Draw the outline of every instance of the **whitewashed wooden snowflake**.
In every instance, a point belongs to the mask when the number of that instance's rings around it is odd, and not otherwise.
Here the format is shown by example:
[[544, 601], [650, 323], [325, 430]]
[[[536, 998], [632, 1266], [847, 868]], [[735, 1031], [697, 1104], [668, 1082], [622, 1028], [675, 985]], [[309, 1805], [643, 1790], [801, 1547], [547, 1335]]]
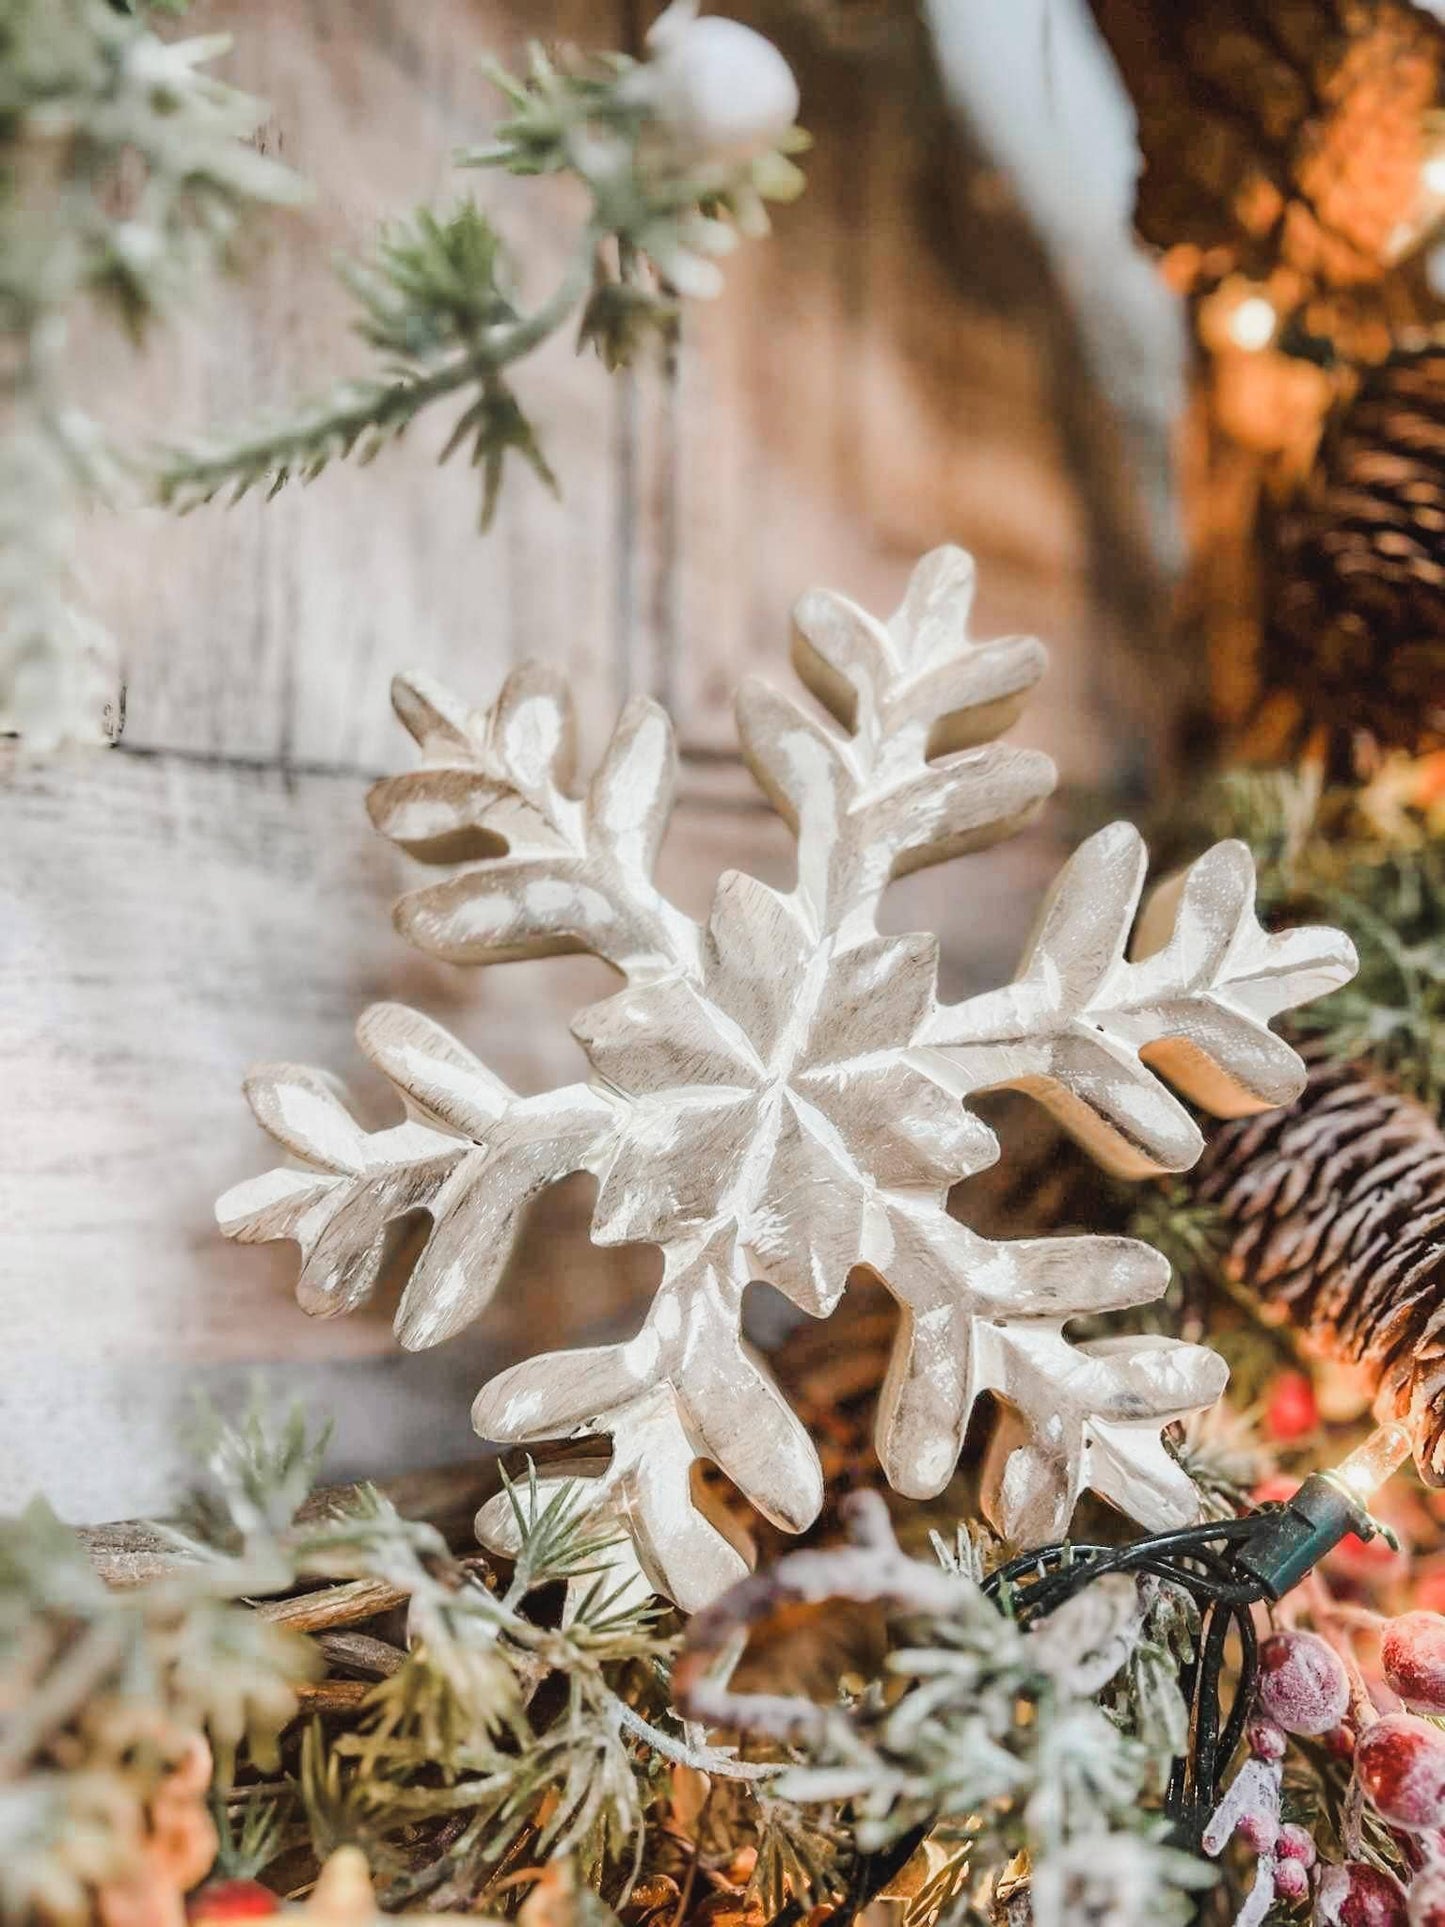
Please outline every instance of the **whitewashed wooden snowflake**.
[[[951, 1006], [937, 1001], [934, 938], [878, 935], [875, 915], [890, 878], [1009, 835], [1049, 794], [1056, 772], [1042, 753], [996, 744], [1045, 666], [1034, 640], [966, 641], [974, 565], [951, 547], [924, 558], [888, 624], [832, 593], [809, 593], [797, 607], [795, 665], [833, 722], [754, 680], [742, 688], [738, 722], [748, 763], [797, 836], [798, 884], [786, 895], [738, 872], [723, 875], [705, 928], [665, 901], [651, 880], [675, 782], [672, 726], [652, 701], [632, 700], [584, 794], [573, 794], [570, 703], [560, 680], [533, 666], [514, 673], [489, 711], [473, 713], [418, 677], [396, 684], [396, 709], [423, 751], [419, 769], [375, 785], [369, 807], [379, 830], [424, 859], [463, 866], [397, 906], [402, 932], [438, 956], [476, 964], [583, 949], [611, 962], [627, 985], [574, 1023], [594, 1073], [589, 1083], [520, 1098], [426, 1016], [389, 1004], [363, 1014], [359, 1041], [405, 1102], [406, 1122], [373, 1134], [359, 1128], [324, 1077], [289, 1064], [257, 1070], [247, 1087], [258, 1120], [300, 1162], [238, 1186], [217, 1207], [227, 1234], [301, 1244], [300, 1303], [324, 1316], [354, 1309], [374, 1287], [395, 1221], [420, 1209], [431, 1221], [396, 1318], [402, 1344], [415, 1349], [446, 1340], [483, 1312], [502, 1274], [524, 1207], [540, 1189], [578, 1170], [597, 1177], [596, 1242], [651, 1241], [663, 1250], [664, 1276], [638, 1334], [624, 1343], [534, 1357], [491, 1380], [473, 1410], [478, 1432], [506, 1445], [606, 1435], [579, 1502], [625, 1524], [632, 1570], [688, 1609], [710, 1599], [745, 1570], [744, 1555], [696, 1489], [695, 1463], [711, 1459], [770, 1519], [799, 1531], [818, 1511], [823, 1484], [813, 1443], [739, 1329], [744, 1288], [764, 1278], [810, 1315], [827, 1315], [857, 1267], [877, 1274], [903, 1311], [877, 1432], [882, 1468], [900, 1493], [928, 1498], [950, 1479], [977, 1396], [995, 1393], [1006, 1415], [985, 1475], [985, 1505], [1003, 1532], [1026, 1543], [1062, 1535], [1086, 1486], [1153, 1529], [1194, 1517], [1196, 1491], [1162, 1443], [1161, 1428], [1219, 1396], [1226, 1367], [1209, 1349], [1158, 1336], [1071, 1342], [1069, 1318], [1146, 1303], [1166, 1287], [1167, 1263], [1147, 1245], [1115, 1236], [986, 1241], [947, 1213], [948, 1187], [996, 1159], [997, 1141], [965, 1101], [1007, 1085], [1033, 1093], [1109, 1167], [1134, 1176], [1186, 1168], [1202, 1148], [1198, 1126], [1156, 1072], [1208, 1110], [1230, 1116], [1290, 1101], [1304, 1070], [1267, 1020], [1344, 982], [1355, 965], [1348, 940], [1327, 928], [1266, 935], [1255, 920], [1253, 862], [1241, 843], [1220, 843], [1153, 899], [1127, 952], [1146, 867], [1140, 836], [1119, 823], [1087, 840], [1061, 874], [1014, 984]], [[514, 1528], [504, 1500], [478, 1517], [483, 1540], [506, 1550]]]

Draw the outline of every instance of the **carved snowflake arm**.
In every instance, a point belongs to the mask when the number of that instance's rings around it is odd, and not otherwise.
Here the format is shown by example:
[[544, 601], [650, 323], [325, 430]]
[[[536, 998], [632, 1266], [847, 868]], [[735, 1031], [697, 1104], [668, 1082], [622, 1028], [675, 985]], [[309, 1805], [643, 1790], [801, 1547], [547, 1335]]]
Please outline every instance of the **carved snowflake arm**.
[[760, 784], [798, 836], [799, 891], [816, 929], [862, 940], [872, 934], [878, 901], [891, 878], [1010, 835], [1054, 787], [1054, 765], [1038, 752], [1000, 746], [990, 741], [1011, 723], [1043, 669], [1045, 652], [1033, 638], [1008, 638], [979, 647], [966, 639], [974, 586], [973, 560], [961, 550], [943, 547], [923, 559], [914, 571], [903, 604], [887, 624], [832, 591], [813, 591], [797, 605], [794, 661], [800, 677], [848, 733], [837, 731], [764, 683], [750, 678], [739, 693], [738, 722], [744, 752]]
[[962, 1094], [1008, 1084], [1034, 1093], [1105, 1165], [1128, 1176], [1187, 1169], [1202, 1150], [1202, 1137], [1188, 1113], [1154, 1073], [1156, 1069], [1208, 1110], [1227, 1117], [1290, 1102], [1304, 1085], [1304, 1067], [1293, 1049], [1268, 1029], [1269, 1018], [1340, 986], [1356, 969], [1353, 947], [1342, 933], [1318, 926], [1267, 936], [1254, 917], [1255, 868], [1248, 849], [1237, 841], [1217, 844], [1179, 877], [1160, 887], [1141, 921], [1132, 961], [1124, 953], [1144, 879], [1147, 854], [1136, 830], [1120, 822], [1090, 837], [1062, 871], [1014, 984], [936, 1011], [918, 1034], [936, 1070]]
[[[692, 1478], [697, 1460], [711, 1459], [764, 1514], [789, 1531], [799, 1531], [815, 1517], [822, 1500], [822, 1475], [814, 1446], [764, 1365], [740, 1338], [739, 1312], [744, 1279], [722, 1239], [717, 1246], [668, 1253], [665, 1278], [641, 1332], [628, 1343], [535, 1357], [502, 1373], [485, 1387], [474, 1405], [473, 1422], [480, 1435], [498, 1443], [527, 1444], [567, 1437], [609, 1435], [614, 1443], [611, 1464], [590, 1498], [589, 1512], [624, 1524], [651, 1585], [691, 1611], [743, 1574], [748, 1565], [720, 1510], [699, 1499]], [[495, 1503], [479, 1517], [478, 1534], [497, 1550], [506, 1550], [506, 1519]]]
[[514, 1101], [488, 1137], [457, 1164], [429, 1207], [434, 1228], [414, 1268], [396, 1315], [396, 1333], [407, 1350], [427, 1349], [456, 1335], [485, 1311], [504, 1272], [527, 1205], [546, 1187], [589, 1165], [595, 1143], [611, 1122], [611, 1105], [587, 1086], [577, 1085]]
[[304, 1067], [283, 1064], [253, 1071], [245, 1087], [258, 1121], [300, 1166], [278, 1168], [233, 1188], [216, 1205], [223, 1233], [246, 1242], [292, 1239], [303, 1249], [297, 1299], [313, 1315], [333, 1316], [353, 1310], [369, 1298], [396, 1243], [395, 1227], [417, 1212], [431, 1217], [432, 1230], [415, 1263], [397, 1315], [398, 1334], [409, 1349], [434, 1344], [458, 1331], [486, 1305], [504, 1268], [525, 1205], [540, 1187], [586, 1164], [593, 1142], [612, 1119], [609, 1104], [583, 1086], [521, 1100], [439, 1026], [401, 1005], [377, 1005], [365, 1012], [357, 1030], [362, 1048], [404, 1098], [408, 1121], [370, 1134], [351, 1117], [331, 1079]]
[[992, 1436], [980, 1498], [985, 1513], [1003, 1535], [1019, 1545], [1051, 1543], [1065, 1536], [1080, 1494], [1090, 1488], [1153, 1532], [1190, 1524], [1201, 1514], [1199, 1490], [1162, 1443], [1162, 1427], [1216, 1402], [1229, 1375], [1224, 1361], [1209, 1348], [1158, 1335], [1128, 1336], [1071, 1344], [1056, 1327], [1019, 1324], [991, 1333], [989, 1384], [1004, 1403], [1004, 1418]]
[[1205, 1348], [1171, 1339], [1136, 1337], [1075, 1344], [1062, 1335], [1067, 1318], [1141, 1304], [1160, 1295], [1168, 1281], [1168, 1263], [1149, 1247], [1128, 1238], [1062, 1237], [992, 1244], [953, 1221], [897, 1208], [892, 1215], [889, 1263], [875, 1266], [904, 1311], [879, 1412], [878, 1450], [891, 1484], [911, 1498], [935, 1497], [954, 1471], [977, 1396], [992, 1391], [1004, 1407], [985, 1478], [984, 1508], [1002, 1533], [1022, 1545], [1062, 1538], [1082, 1490], [1094, 1489], [1151, 1531], [1186, 1522], [1198, 1514], [1198, 1492], [1161, 1443], [1161, 1427], [1216, 1400], [1228, 1375], [1222, 1360]]
[[584, 797], [573, 796], [574, 734], [570, 695], [559, 677], [533, 663], [512, 673], [490, 711], [470, 712], [426, 677], [399, 678], [392, 693], [397, 713], [423, 750], [421, 768], [374, 784], [367, 801], [376, 828], [425, 862], [467, 865], [455, 876], [402, 897], [395, 912], [399, 929], [416, 945], [455, 962], [489, 963], [569, 951], [592, 951], [635, 980], [696, 966], [697, 927], [658, 892], [651, 877], [671, 808], [677, 765], [672, 727], [665, 713], [646, 697], [628, 703]]
[[279, 1167], [233, 1187], [216, 1204], [217, 1221], [224, 1235], [246, 1243], [290, 1239], [301, 1247], [302, 1264], [297, 1286], [298, 1301], [311, 1315], [334, 1316], [355, 1309], [371, 1296], [382, 1271], [394, 1224], [430, 1204], [467, 1148], [463, 1141], [413, 1123], [375, 1133], [362, 1132], [326, 1078], [306, 1067], [282, 1064], [260, 1067], [246, 1080], [246, 1093], [259, 1122], [303, 1161], [302, 1168]]
[[[539, 1504], [560, 1486], [572, 1486], [572, 1512], [590, 1530], [619, 1540], [607, 1558], [609, 1588], [634, 1582], [641, 1598], [660, 1593], [689, 1613], [699, 1609], [749, 1573], [753, 1547], [711, 1493], [695, 1486], [692, 1474], [698, 1456], [670, 1387], [664, 1384], [617, 1409], [596, 1429], [611, 1436], [611, 1455], [605, 1466], [567, 1460], [538, 1474]], [[475, 1517], [478, 1542], [502, 1556], [515, 1556], [521, 1538], [514, 1504], [504, 1493], [487, 1502]]]

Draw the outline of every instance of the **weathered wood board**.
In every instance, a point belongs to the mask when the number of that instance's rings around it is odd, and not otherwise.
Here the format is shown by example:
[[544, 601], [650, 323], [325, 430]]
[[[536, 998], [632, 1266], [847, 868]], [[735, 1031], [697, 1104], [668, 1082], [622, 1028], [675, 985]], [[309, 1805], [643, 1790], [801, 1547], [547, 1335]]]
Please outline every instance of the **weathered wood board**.
[[[627, 688], [648, 688], [674, 702], [684, 746], [685, 801], [664, 858], [664, 878], [696, 909], [725, 864], [777, 875], [788, 861], [785, 833], [757, 803], [733, 752], [730, 693], [744, 670], [782, 664], [790, 602], [815, 582], [887, 608], [922, 549], [954, 539], [976, 550], [983, 588], [975, 635], [1034, 628], [1050, 642], [1053, 668], [1020, 733], [1082, 781], [1101, 774], [1115, 724], [1098, 666], [1111, 618], [1093, 584], [1089, 523], [1055, 417], [1057, 323], [1036, 277], [1001, 297], [985, 258], [946, 258], [926, 186], [939, 173], [943, 127], [916, 48], [860, 62], [823, 48], [780, 0], [732, 8], [779, 33], [798, 63], [815, 146], [809, 195], [779, 216], [779, 240], [737, 254], [724, 298], [692, 320], [676, 368], [614, 382], [559, 342], [525, 376], [565, 490], [559, 504], [519, 473], [489, 540], [477, 539], [474, 477], [433, 468], [440, 422], [363, 472], [338, 471], [267, 506], [96, 522], [87, 532], [89, 592], [126, 648], [130, 718], [119, 749], [33, 765], [9, 750], [0, 764], [0, 1300], [10, 1357], [0, 1401], [0, 1506], [44, 1484], [73, 1517], [103, 1517], [161, 1503], [185, 1469], [175, 1424], [194, 1388], [233, 1396], [253, 1363], [339, 1420], [338, 1471], [377, 1471], [468, 1453], [467, 1393], [504, 1356], [615, 1320], [651, 1275], [651, 1254], [588, 1254], [576, 1192], [536, 1229], [476, 1348], [398, 1359], [382, 1315], [308, 1324], [289, 1295], [294, 1260], [221, 1241], [209, 1215], [215, 1195], [266, 1157], [237, 1087], [250, 1061], [288, 1056], [359, 1076], [351, 1025], [368, 1000], [398, 996], [434, 1013], [525, 1090], [576, 1068], [566, 1023], [601, 968], [572, 960], [467, 975], [409, 952], [388, 919], [407, 867], [369, 831], [361, 801], [366, 777], [408, 761], [385, 694], [395, 668], [429, 668], [480, 701], [527, 654], [564, 663], [594, 752]], [[146, 364], [97, 350], [94, 378], [151, 435], [273, 405], [335, 369], [346, 309], [327, 264], [417, 197], [471, 187], [499, 207], [539, 288], [565, 249], [570, 211], [546, 192], [450, 172], [448, 154], [493, 112], [476, 60], [541, 33], [612, 45], [637, 28], [622, 0], [308, 0], [200, 0], [190, 26], [235, 28], [234, 76], [274, 103], [265, 140], [316, 182], [313, 207], [276, 221], [256, 267]], [[898, 887], [886, 922], [941, 928], [949, 993], [1006, 974], [1058, 850], [1046, 826], [1004, 850]]]
[[[478, 539], [476, 482], [462, 464], [437, 472], [445, 412], [365, 471], [336, 468], [309, 487], [176, 521], [157, 513], [95, 523], [88, 546], [92, 592], [127, 652], [128, 743], [307, 765], [383, 768], [395, 755], [385, 689], [398, 665], [428, 669], [482, 694], [508, 664], [537, 653], [565, 664], [596, 743], [623, 692], [643, 686], [673, 703], [684, 743], [731, 751], [731, 693], [740, 670], [777, 659], [793, 598], [810, 582], [830, 580], [876, 607], [888, 603], [917, 554], [943, 540], [963, 540], [981, 562], [980, 633], [1036, 626], [1057, 645], [1056, 685], [1097, 639], [1085, 519], [1054, 416], [1049, 345], [1020, 313], [1002, 314], [942, 254], [926, 194], [947, 130], [913, 62], [857, 63], [824, 54], [779, 5], [736, 7], [783, 32], [802, 74], [806, 118], [816, 138], [804, 200], [777, 213], [775, 242], [738, 249], [721, 300], [693, 307], [675, 374], [653, 367], [616, 382], [559, 338], [518, 376], [564, 487], [556, 502], [519, 468], [490, 537]], [[485, 51], [515, 59], [529, 34], [614, 43], [627, 29], [608, 0], [438, 0], [413, 9], [257, 0], [237, 25], [236, 78], [273, 102], [267, 142], [316, 184], [312, 207], [270, 220], [254, 271], [183, 328], [178, 350], [117, 373], [118, 349], [99, 356], [96, 375], [145, 435], [178, 433], [254, 415], [363, 364], [329, 262], [373, 241], [379, 220], [425, 195], [481, 194], [518, 245], [527, 288], [545, 293], [566, 255], [578, 210], [550, 187], [449, 169], [450, 151], [485, 132], [496, 106], [477, 64]], [[1088, 770], [1099, 732], [1079, 727], [1076, 691], [1051, 696], [1076, 721], [1057, 748], [1073, 770]], [[226, 0], [206, 0], [189, 18], [201, 30], [226, 16]]]

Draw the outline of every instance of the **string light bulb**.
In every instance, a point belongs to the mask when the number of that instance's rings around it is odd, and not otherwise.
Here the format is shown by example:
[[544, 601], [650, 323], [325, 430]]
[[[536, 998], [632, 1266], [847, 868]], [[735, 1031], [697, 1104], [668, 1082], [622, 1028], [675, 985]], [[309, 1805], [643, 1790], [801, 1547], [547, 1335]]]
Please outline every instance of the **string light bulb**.
[[1263, 295], [1256, 294], [1243, 297], [1232, 310], [1226, 324], [1227, 332], [1234, 345], [1248, 352], [1260, 352], [1273, 341], [1279, 320], [1278, 312], [1271, 301]]
[[1358, 1504], [1364, 1505], [1409, 1456], [1412, 1449], [1410, 1434], [1403, 1425], [1392, 1423], [1381, 1426], [1357, 1447], [1340, 1465], [1324, 1475]]

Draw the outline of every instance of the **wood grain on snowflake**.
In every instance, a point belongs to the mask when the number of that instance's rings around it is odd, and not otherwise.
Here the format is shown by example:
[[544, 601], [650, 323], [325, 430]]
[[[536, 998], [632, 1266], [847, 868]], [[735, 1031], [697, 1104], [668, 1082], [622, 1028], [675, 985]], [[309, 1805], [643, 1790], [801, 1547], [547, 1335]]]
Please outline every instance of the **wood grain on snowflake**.
[[[360, 1130], [324, 1077], [290, 1065], [257, 1071], [247, 1086], [258, 1119], [301, 1163], [238, 1186], [218, 1207], [228, 1234], [302, 1245], [301, 1303], [324, 1314], [353, 1309], [374, 1287], [396, 1221], [421, 1210], [432, 1222], [397, 1315], [405, 1346], [440, 1343], [479, 1315], [495, 1290], [525, 1206], [540, 1189], [577, 1170], [597, 1177], [594, 1240], [658, 1244], [664, 1275], [640, 1332], [628, 1342], [530, 1359], [489, 1382], [473, 1409], [478, 1432], [508, 1445], [605, 1434], [612, 1444], [577, 1499], [626, 1527], [625, 1569], [692, 1609], [745, 1570], [745, 1554], [694, 1494], [694, 1463], [713, 1459], [767, 1517], [800, 1531], [822, 1503], [814, 1444], [739, 1331], [744, 1288], [763, 1278], [814, 1317], [831, 1312], [855, 1267], [877, 1274], [904, 1312], [879, 1419], [878, 1452], [895, 1488], [925, 1498], [948, 1482], [977, 1396], [992, 1391], [1006, 1410], [990, 1462], [984, 1502], [1004, 1533], [1030, 1542], [1060, 1535], [1087, 1486], [1153, 1529], [1189, 1520], [1197, 1494], [1161, 1442], [1161, 1427], [1219, 1396], [1226, 1368], [1211, 1350], [1162, 1337], [1069, 1340], [1069, 1318], [1144, 1303], [1166, 1287], [1166, 1261], [1138, 1241], [1103, 1236], [988, 1242], [947, 1214], [948, 1187], [996, 1159], [997, 1141], [965, 1100], [1008, 1085], [1034, 1093], [1107, 1165], [1131, 1175], [1187, 1168], [1202, 1147], [1195, 1123], [1156, 1072], [1208, 1109], [1233, 1116], [1290, 1100], [1304, 1080], [1299, 1060], [1267, 1027], [1271, 1016], [1342, 983], [1354, 967], [1348, 940], [1322, 928], [1266, 936], [1255, 920], [1253, 863], [1241, 844], [1219, 844], [1150, 903], [1128, 954], [1146, 863], [1138, 833], [1117, 824], [1090, 839], [1064, 870], [1014, 984], [949, 1007], [937, 1001], [934, 939], [878, 935], [877, 908], [891, 878], [1011, 834], [1053, 788], [1047, 757], [996, 743], [1045, 666], [1032, 639], [967, 642], [974, 566], [960, 550], [925, 557], [890, 623], [826, 592], [798, 605], [796, 667], [833, 721], [752, 680], [741, 691], [738, 720], [747, 761], [797, 837], [798, 882], [787, 896], [735, 871], [721, 877], [705, 928], [682, 916], [651, 882], [675, 775], [671, 725], [653, 702], [630, 702], [584, 795], [573, 793], [570, 708], [563, 685], [534, 667], [515, 672], [490, 710], [474, 713], [419, 679], [397, 684], [396, 708], [423, 751], [421, 767], [372, 789], [376, 826], [422, 859], [461, 867], [398, 905], [398, 925], [416, 945], [457, 962], [489, 962], [583, 949], [611, 962], [626, 984], [573, 1025], [594, 1073], [589, 1083], [522, 1099], [426, 1017], [386, 1004], [362, 1016], [361, 1045], [405, 1101], [407, 1122], [376, 1134]], [[526, 1495], [483, 1508], [480, 1536], [505, 1551]]]

